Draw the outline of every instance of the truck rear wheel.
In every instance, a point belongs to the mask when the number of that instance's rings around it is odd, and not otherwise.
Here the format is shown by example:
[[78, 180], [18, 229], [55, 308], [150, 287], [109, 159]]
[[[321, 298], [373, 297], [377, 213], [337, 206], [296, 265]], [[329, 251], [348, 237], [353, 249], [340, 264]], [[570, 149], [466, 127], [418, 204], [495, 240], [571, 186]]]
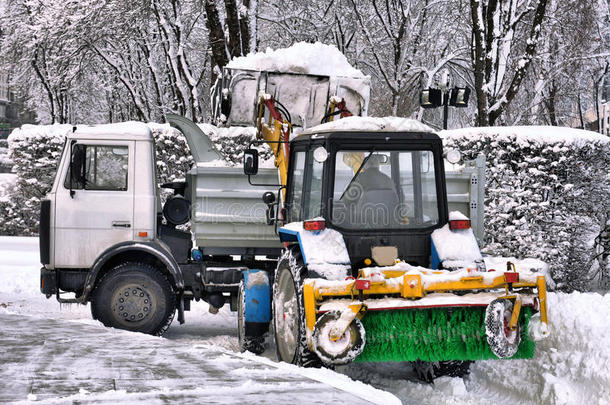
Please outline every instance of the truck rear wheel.
[[169, 326], [173, 319], [176, 307], [176, 298], [171, 285], [165, 276], [157, 269], [149, 264], [129, 262], [117, 266], [104, 275], [91, 295], [91, 310], [93, 318], [102, 322], [105, 326], [154, 335], [161, 335]]
[[287, 250], [280, 260], [276, 271], [273, 288], [273, 299], [272, 303], [274, 330], [277, 356], [280, 361], [301, 366], [320, 367], [321, 361], [308, 347], [306, 333], [305, 317], [302, 290], [302, 277], [305, 276], [304, 267], [298, 253]]

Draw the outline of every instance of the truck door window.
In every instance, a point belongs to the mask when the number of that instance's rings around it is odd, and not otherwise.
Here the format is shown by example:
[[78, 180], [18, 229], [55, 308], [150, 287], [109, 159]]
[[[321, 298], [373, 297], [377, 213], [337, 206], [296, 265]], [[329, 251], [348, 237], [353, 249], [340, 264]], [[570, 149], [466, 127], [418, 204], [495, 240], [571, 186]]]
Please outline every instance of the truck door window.
[[128, 146], [93, 145], [75, 144], [72, 148], [72, 162], [64, 182], [64, 187], [68, 189], [79, 190], [92, 190], [123, 191], [127, 190], [128, 162]]

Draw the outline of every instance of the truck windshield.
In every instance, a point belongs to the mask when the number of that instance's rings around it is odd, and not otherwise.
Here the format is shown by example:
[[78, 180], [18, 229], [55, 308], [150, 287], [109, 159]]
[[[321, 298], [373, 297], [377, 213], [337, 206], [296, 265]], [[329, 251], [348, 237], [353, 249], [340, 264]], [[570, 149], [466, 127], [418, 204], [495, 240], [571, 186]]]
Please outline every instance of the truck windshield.
[[433, 153], [427, 150], [407, 151], [350, 150], [336, 152], [335, 173], [332, 203], [332, 223], [336, 226], [347, 229], [423, 228], [438, 224], [439, 216]]

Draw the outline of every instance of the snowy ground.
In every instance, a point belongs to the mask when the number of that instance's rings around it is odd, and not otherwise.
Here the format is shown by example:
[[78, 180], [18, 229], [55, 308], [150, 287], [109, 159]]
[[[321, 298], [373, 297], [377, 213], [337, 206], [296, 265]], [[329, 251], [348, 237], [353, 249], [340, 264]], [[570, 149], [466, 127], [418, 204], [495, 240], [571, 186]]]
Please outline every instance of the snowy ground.
[[186, 325], [174, 323], [163, 338], [159, 338], [106, 328], [91, 319], [88, 307], [79, 305], [61, 306], [53, 299], [47, 300], [39, 293], [37, 239], [0, 237], [0, 382], [0, 402], [47, 403], [180, 403], [197, 402], [224, 403], [327, 403], [331, 401], [389, 404], [401, 401], [406, 404], [608, 404], [610, 396], [610, 350], [607, 345], [610, 334], [610, 295], [588, 294], [550, 294], [549, 301], [552, 336], [538, 345], [536, 358], [532, 360], [488, 361], [473, 364], [469, 378], [440, 378], [432, 386], [412, 381], [412, 372], [407, 364], [376, 366], [359, 364], [342, 367], [337, 371], [299, 368], [274, 362], [271, 346], [262, 357], [237, 353], [236, 320], [234, 314], [225, 309], [215, 316], [208, 313], [205, 304], [193, 305], [193, 310], [186, 313]]

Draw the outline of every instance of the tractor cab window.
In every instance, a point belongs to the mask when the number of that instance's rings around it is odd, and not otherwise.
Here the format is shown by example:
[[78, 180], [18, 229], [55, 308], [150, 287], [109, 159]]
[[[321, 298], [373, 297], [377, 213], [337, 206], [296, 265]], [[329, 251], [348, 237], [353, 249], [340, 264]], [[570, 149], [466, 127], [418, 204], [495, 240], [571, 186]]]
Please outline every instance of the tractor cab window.
[[438, 223], [439, 216], [433, 155], [431, 151], [361, 151], [338, 151], [335, 158], [335, 172], [332, 205], [332, 224], [347, 229], [419, 228], [429, 227]]
[[291, 189], [291, 200], [288, 207], [288, 215], [289, 222], [301, 221], [318, 217], [321, 215], [322, 198], [322, 180], [324, 163], [319, 162], [313, 158], [313, 152], [298, 151], [294, 155], [293, 178]]
[[127, 190], [128, 161], [128, 146], [122, 146], [90, 145], [79, 144], [72, 145], [71, 163], [64, 182], [64, 187], [67, 189], [118, 191], [123, 191]]

